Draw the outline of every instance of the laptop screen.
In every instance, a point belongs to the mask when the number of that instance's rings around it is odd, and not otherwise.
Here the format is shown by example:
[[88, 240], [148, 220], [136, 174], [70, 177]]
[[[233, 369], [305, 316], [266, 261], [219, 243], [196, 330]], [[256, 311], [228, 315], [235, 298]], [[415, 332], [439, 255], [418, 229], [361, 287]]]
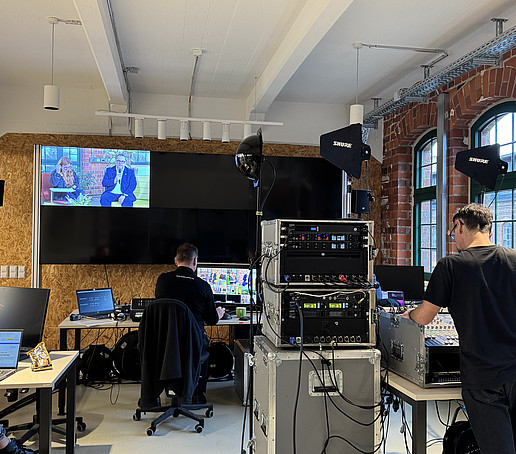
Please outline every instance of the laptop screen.
[[115, 311], [114, 304], [111, 288], [104, 288], [100, 289], [76, 290], [79, 313], [84, 316], [92, 316], [109, 314]]
[[0, 330], [0, 369], [13, 369], [17, 368], [20, 348], [21, 346], [22, 334], [22, 330]]

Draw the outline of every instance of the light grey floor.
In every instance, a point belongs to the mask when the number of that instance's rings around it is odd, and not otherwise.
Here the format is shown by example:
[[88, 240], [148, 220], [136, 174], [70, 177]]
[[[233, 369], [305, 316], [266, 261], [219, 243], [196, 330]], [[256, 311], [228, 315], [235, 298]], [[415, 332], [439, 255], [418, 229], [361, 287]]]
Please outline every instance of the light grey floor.
[[[85, 419], [88, 429], [78, 434], [76, 454], [178, 453], [239, 454], [244, 409], [239, 400], [231, 381], [209, 383], [208, 398], [214, 405], [214, 417], [205, 421], [205, 430], [199, 435], [194, 430], [195, 423], [185, 418], [171, 418], [159, 426], [157, 431], [151, 438], [145, 434], [152, 415], [143, 416], [141, 421], [133, 421], [132, 417], [139, 392], [139, 384], [125, 384], [108, 389], [98, 390], [80, 385], [77, 389], [77, 413]], [[402, 413], [401, 409], [396, 412], [391, 411], [386, 451], [382, 449], [381, 453], [386, 454], [406, 453], [404, 437], [400, 430], [402, 426]], [[430, 403], [428, 415], [428, 438], [442, 438], [445, 428], [437, 419], [434, 403]], [[10, 417], [11, 423], [26, 422], [33, 411], [33, 406], [21, 410]], [[62, 453], [64, 449], [59, 435], [54, 435], [53, 452]], [[443, 402], [439, 404], [441, 418], [445, 421], [448, 415], [448, 404]], [[442, 452], [442, 444], [438, 443], [428, 448], [428, 454], [437, 454]], [[409, 425], [411, 420], [410, 406], [405, 405], [405, 415]], [[37, 438], [27, 443], [28, 447], [37, 448]], [[338, 451], [328, 450], [328, 454], [343, 454], [341, 445]], [[6, 406], [5, 398], [0, 399], [0, 409]], [[298, 447], [298, 454], [319, 454], [317, 453], [303, 453], [302, 447]], [[410, 450], [410, 438], [407, 433], [407, 442]]]

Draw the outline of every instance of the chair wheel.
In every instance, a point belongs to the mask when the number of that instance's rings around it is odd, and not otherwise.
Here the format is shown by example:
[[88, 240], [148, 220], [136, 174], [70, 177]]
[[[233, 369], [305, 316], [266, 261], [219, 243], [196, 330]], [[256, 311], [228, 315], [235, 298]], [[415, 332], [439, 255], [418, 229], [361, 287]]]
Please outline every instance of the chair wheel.
[[198, 423], [195, 427], [195, 429], [197, 433], [201, 433], [203, 431], [203, 427], [199, 424]]
[[205, 415], [208, 419], [209, 418], [213, 417], [213, 410], [208, 409], [209, 410], [206, 410]]
[[84, 422], [80, 422], [78, 423], [77, 424], [77, 431], [82, 432], [86, 429], [86, 424]]
[[141, 418], [141, 414], [139, 412], [135, 412], [137, 413], [133, 414], [133, 420], [135, 421], [139, 421]]
[[146, 431], [146, 432], [148, 436], [152, 436], [155, 433], [156, 429], [152, 427], [149, 427]]

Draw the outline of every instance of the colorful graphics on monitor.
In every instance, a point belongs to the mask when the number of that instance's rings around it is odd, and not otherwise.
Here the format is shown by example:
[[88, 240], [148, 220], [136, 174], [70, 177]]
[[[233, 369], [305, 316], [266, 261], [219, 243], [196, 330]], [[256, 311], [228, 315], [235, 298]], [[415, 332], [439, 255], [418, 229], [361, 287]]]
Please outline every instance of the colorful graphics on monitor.
[[88, 148], [41, 146], [41, 204], [57, 206], [87, 206], [148, 208], [150, 197], [150, 151]]
[[[249, 282], [250, 272], [246, 265], [218, 265], [199, 265], [197, 272], [198, 276], [209, 283], [211, 287], [217, 302], [233, 302], [237, 304], [250, 304], [251, 300]], [[253, 297], [255, 295], [256, 275], [256, 270], [253, 270], [253, 276], [251, 284]]]

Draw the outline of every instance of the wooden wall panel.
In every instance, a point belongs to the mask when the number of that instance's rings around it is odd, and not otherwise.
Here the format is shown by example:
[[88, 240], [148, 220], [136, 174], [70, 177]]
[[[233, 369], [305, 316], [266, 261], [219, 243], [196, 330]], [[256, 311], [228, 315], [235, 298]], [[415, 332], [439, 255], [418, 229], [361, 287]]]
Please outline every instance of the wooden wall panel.
[[[32, 197], [34, 145], [68, 146], [106, 148], [135, 149], [170, 152], [235, 154], [238, 142], [224, 143], [215, 141], [207, 142], [201, 140], [181, 141], [177, 139], [160, 140], [153, 138], [136, 139], [128, 137], [40, 134], [9, 134], [0, 137], [0, 179], [6, 180], [4, 206], [0, 208], [0, 265], [25, 265], [27, 278], [23, 279], [0, 279], [0, 286], [10, 286], [31, 287], [30, 275], [32, 242]], [[106, 287], [106, 274], [115, 296], [119, 298], [121, 303], [128, 303], [133, 296], [153, 297], [155, 281], [160, 273], [172, 269], [173, 265], [107, 265], [105, 269], [103, 265], [42, 265], [41, 270], [42, 287], [52, 289], [44, 335], [48, 348], [57, 349], [59, 344], [58, 324], [76, 307], [75, 290], [79, 288]], [[315, 147], [264, 143], [264, 155], [279, 156], [319, 157], [319, 148]], [[373, 205], [372, 219], [376, 221], [379, 199], [380, 173], [371, 157], [369, 168], [369, 184], [377, 200]], [[84, 333], [82, 347], [94, 342], [113, 344], [115, 338], [110, 334], [100, 334], [96, 331], [89, 334]], [[227, 338], [227, 328], [214, 328], [208, 330], [214, 338]]]

